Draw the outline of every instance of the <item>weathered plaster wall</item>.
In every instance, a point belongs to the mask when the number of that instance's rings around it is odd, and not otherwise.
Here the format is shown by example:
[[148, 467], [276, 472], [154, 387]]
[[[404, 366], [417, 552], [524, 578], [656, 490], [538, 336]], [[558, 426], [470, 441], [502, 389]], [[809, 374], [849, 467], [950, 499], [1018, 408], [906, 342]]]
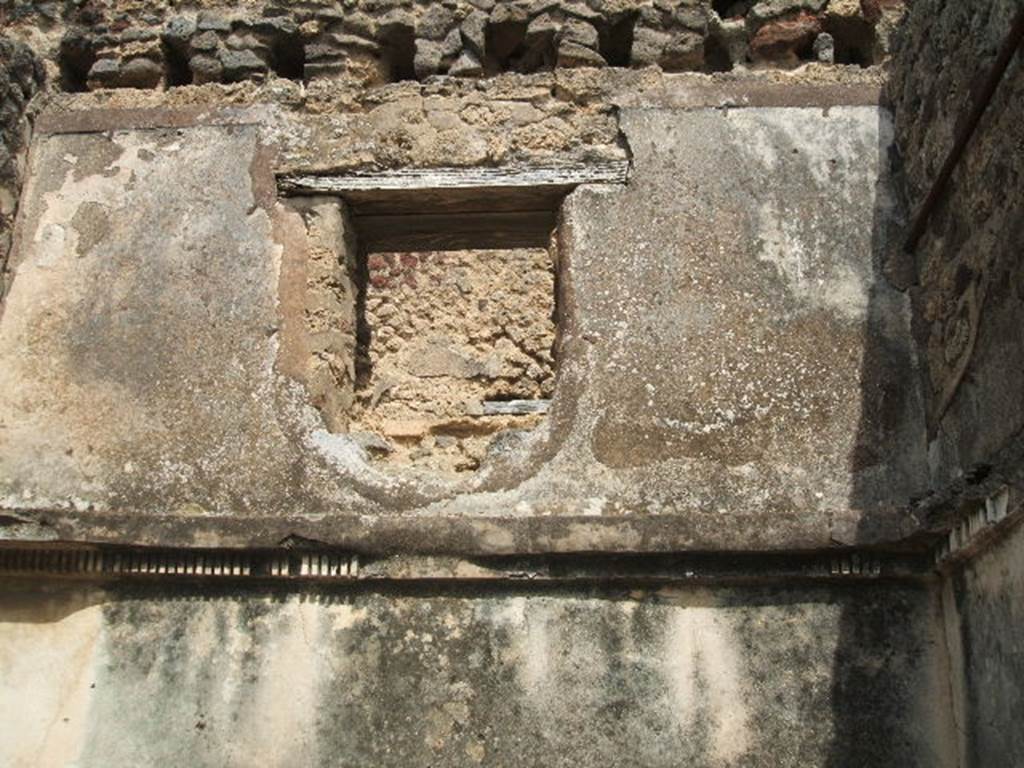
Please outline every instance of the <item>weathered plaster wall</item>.
[[[914, 298], [916, 331], [926, 372], [925, 393], [930, 419], [931, 483], [937, 490], [964, 477], [982, 480], [992, 467], [1007, 477], [1019, 472], [1024, 415], [1024, 342], [1019, 331], [1024, 321], [1024, 266], [1019, 245], [1024, 235], [1024, 155], [1021, 151], [1021, 128], [1024, 116], [1024, 57], [1017, 51], [918, 246], [907, 278]], [[1011, 0], [971, 3], [929, 0], [916, 3], [901, 36], [889, 88], [895, 107], [897, 134], [910, 210], [919, 208], [953, 143], [954, 136], [1021, 7]]]
[[[0, 484], [7, 509], [51, 526], [58, 515], [98, 521], [88, 534], [118, 537], [98, 522], [104, 514], [173, 521], [178, 542], [196, 542], [203, 519], [278, 519], [299, 533], [346, 543], [355, 525], [361, 545], [387, 529], [415, 538], [406, 511], [425, 524], [433, 518], [486, 521], [468, 541], [426, 538], [417, 545], [512, 551], [612, 548], [800, 548], [898, 538], [904, 531], [898, 510], [922, 483], [920, 407], [914, 391], [905, 299], [880, 276], [881, 260], [898, 213], [889, 190], [889, 114], [876, 106], [697, 108], [663, 106], [676, 97], [663, 91], [658, 100], [631, 93], [617, 124], [634, 160], [629, 185], [578, 190], [566, 202], [561, 238], [562, 356], [550, 419], [515, 450], [500, 452], [469, 479], [412, 478], [382, 473], [369, 464], [357, 443], [325, 428], [302, 383], [280, 373], [290, 324], [303, 321], [286, 309], [285, 265], [304, 258], [308, 244], [302, 221], [274, 200], [273, 172], [347, 140], [320, 140], [293, 151], [309, 133], [301, 117], [274, 112], [158, 113], [148, 119], [200, 123], [187, 127], [89, 133], [90, 121], [146, 120], [138, 113], [60, 113], [62, 125], [86, 132], [38, 136], [21, 219], [19, 250], [0, 325], [0, 410], [6, 423], [0, 448]], [[247, 527], [246, 541], [278, 542], [280, 525]], [[383, 518], [369, 534], [357, 514]], [[665, 82], [687, 99], [687, 82]], [[342, 113], [334, 129], [352, 124]]]
[[[552, 766], [626, 764], [653, 766], [918, 766], [926, 768], [952, 767], [941, 643], [936, 641], [937, 600], [923, 587], [894, 584], [798, 587], [781, 596], [777, 588], [536, 590], [469, 588], [332, 592], [202, 592], [186, 587], [42, 588], [8, 581], [0, 592], [0, 714], [8, 737], [0, 741], [0, 763], [15, 767], [146, 765], [183, 762], [193, 766], [318, 765]], [[856, 615], [856, 625], [842, 624], [843, 615]]]
[[997, 544], [958, 568], [946, 579], [944, 605], [951, 652], [954, 656], [953, 682], [959, 728], [961, 763], [966, 768], [1024, 764], [1024, 736], [1019, 725], [1024, 717], [1024, 527], [1018, 525], [1014, 531]]

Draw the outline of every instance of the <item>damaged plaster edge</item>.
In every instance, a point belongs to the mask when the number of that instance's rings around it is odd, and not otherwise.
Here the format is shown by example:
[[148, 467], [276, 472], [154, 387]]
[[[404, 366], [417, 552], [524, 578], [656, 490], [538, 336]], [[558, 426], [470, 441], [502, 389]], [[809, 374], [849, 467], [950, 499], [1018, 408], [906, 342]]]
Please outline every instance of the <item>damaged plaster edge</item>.
[[[872, 77], [854, 78], [852, 82], [814, 82], [814, 73], [802, 73], [801, 78], [789, 83], [801, 73], [790, 73], [777, 80], [766, 80], [755, 72], [726, 79], [713, 78], [697, 73], [658, 73], [655, 87], [647, 87], [640, 82], [613, 83], [605, 89], [603, 97], [611, 107], [701, 109], [705, 108], [788, 107], [883, 106], [887, 103], [884, 91], [884, 80]], [[215, 104], [132, 107], [116, 105], [102, 108], [87, 100], [83, 106], [72, 99], [43, 105], [35, 119], [35, 131], [40, 134], [92, 133], [120, 130], [192, 127], [200, 125], [238, 125], [267, 122], [290, 109], [276, 102], [255, 100], [242, 106]]]
[[685, 74], [663, 74], [658, 90], [622, 89], [611, 94], [610, 103], [621, 109], [680, 109], [684, 110], [785, 107], [829, 108], [847, 106], [887, 106], [884, 82], [871, 81], [850, 83], [765, 81], [752, 77], [730, 81], [697, 79]]
[[[478, 517], [439, 515], [429, 517], [401, 514], [376, 516], [348, 514], [235, 517], [201, 514], [180, 515], [170, 514], [142, 518], [127, 513], [62, 510], [0, 510], [0, 514], [32, 521], [48, 530], [47, 539], [134, 546], [256, 548], [275, 547], [290, 535], [370, 554], [457, 554], [461, 556], [508, 555], [683, 553], [715, 553], [724, 556], [742, 553], [759, 553], [871, 551], [921, 555], [930, 562], [928, 543], [914, 538], [894, 538], [892, 530], [838, 545], [828, 525], [814, 522], [784, 531], [766, 531], [757, 515], [736, 516], [724, 527], [720, 514], [636, 514], [618, 518], [597, 518], [593, 516], [558, 516]], [[9, 538], [0, 524], [0, 541]]]
[[268, 125], [279, 111], [279, 107], [272, 104], [256, 104], [242, 107], [209, 105], [194, 107], [184, 106], [164, 107], [128, 108], [123, 107], [72, 109], [53, 107], [44, 108], [37, 117], [34, 128], [37, 135], [87, 134], [114, 131], [149, 130], [211, 126]]
[[933, 550], [936, 568], [945, 573], [951, 572], [964, 564], [976, 559], [1006, 539], [1024, 523], [1024, 499], [1016, 488], [1002, 487], [984, 499], [982, 503], [963, 513]]

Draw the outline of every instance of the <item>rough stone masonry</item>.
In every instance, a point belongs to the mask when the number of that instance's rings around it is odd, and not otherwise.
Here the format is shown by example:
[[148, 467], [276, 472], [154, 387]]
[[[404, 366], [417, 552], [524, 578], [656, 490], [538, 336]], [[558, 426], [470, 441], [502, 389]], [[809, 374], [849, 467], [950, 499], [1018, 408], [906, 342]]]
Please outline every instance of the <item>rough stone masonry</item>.
[[1019, 239], [1022, 12], [1012, 0], [520, 0], [308, 0], [300, 3], [132, 0], [10, 1], [0, 11], [0, 716], [0, 765], [297, 765], [993, 766], [1021, 764], [1024, 433]]

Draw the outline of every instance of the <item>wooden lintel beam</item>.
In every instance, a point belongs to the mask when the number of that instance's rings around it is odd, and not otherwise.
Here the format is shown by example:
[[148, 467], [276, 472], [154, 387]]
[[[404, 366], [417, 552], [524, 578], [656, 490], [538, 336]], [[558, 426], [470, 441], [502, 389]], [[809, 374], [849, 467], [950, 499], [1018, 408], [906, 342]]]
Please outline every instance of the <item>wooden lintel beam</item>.
[[564, 187], [569, 188], [588, 183], [621, 184], [626, 182], [628, 174], [628, 161], [622, 160], [568, 165], [447, 168], [413, 168], [367, 172], [359, 171], [343, 174], [289, 174], [278, 177], [278, 190], [285, 195], [345, 195], [355, 193], [423, 192], [428, 191], [441, 192], [452, 189], [477, 189], [484, 193], [491, 190], [527, 188]]
[[379, 215], [357, 216], [355, 220], [361, 245], [365, 250], [376, 252], [418, 250], [418, 251], [547, 247], [557, 222], [554, 211], [529, 211], [523, 212], [473, 213], [413, 215]]

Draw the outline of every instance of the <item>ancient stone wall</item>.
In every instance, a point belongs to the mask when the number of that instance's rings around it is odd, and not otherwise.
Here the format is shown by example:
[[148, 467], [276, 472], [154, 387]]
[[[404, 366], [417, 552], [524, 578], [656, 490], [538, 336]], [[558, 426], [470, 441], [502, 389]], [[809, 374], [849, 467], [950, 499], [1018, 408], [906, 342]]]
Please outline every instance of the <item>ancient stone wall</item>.
[[566, 67], [657, 65], [667, 71], [723, 71], [746, 66], [792, 66], [809, 60], [866, 65], [881, 62], [888, 53], [890, 37], [903, 10], [903, 0], [608, 0], [534, 2], [481, 0], [450, 0], [441, 4], [424, 0], [376, 0], [356, 4], [316, 0], [294, 4], [251, 2], [240, 4], [200, 2], [174, 8], [160, 2], [92, 0], [85, 3], [15, 2], [7, 13], [7, 23], [21, 28], [47, 58], [65, 90], [81, 90], [112, 87], [149, 88], [282, 77], [300, 80], [340, 78], [364, 85], [449, 74], [464, 77], [482, 77], [505, 71], [527, 72]]
[[[1014, 487], [978, 534], [949, 521], [1016, 479], [1013, 452], [1024, 424], [1021, 225], [1020, 61], [1013, 63], [910, 262], [899, 258], [906, 216], [918, 211], [954, 137], [962, 105], [1007, 28], [1014, 4], [918, 0], [892, 58], [900, 0], [749, 0], [212, 2], [11, 2], [0, 12], [10, 44], [0, 41], [5, 161], [0, 181], [6, 239], [15, 206], [19, 221], [0, 314], [0, 720], [19, 735], [0, 741], [0, 762], [15, 765], [201, 764], [547, 765], [954, 766], [1020, 763], [1018, 606], [1022, 588], [1018, 534], [969, 563], [963, 561], [1020, 515]], [[539, 225], [544, 240], [443, 249], [402, 229], [419, 217], [507, 238]], [[890, 70], [890, 108], [878, 96]]]
[[[1024, 238], [1024, 53], [1017, 47], [957, 165], [939, 194], [901, 276], [913, 299], [915, 332], [925, 375], [931, 484], [934, 495], [954, 500], [953, 509], [971, 518], [1020, 513], [1024, 422], [1024, 266], [1020, 245]], [[889, 89], [896, 113], [897, 141], [909, 211], [921, 211], [973, 109], [980, 107], [989, 74], [1022, 11], [1020, 3], [1006, 0], [964, 3], [953, 0], [917, 0], [897, 41]], [[1019, 528], [1004, 539], [967, 552], [946, 581], [945, 607], [956, 715], [960, 728], [960, 765], [968, 766], [1016, 765], [1024, 762], [1024, 744], [1020, 737], [1022, 668], [1020, 634], [1024, 596], [1024, 543]], [[962, 521], [948, 539], [952, 549], [965, 537]], [[929, 521], [934, 528], [942, 527], [941, 514]]]
[[[48, 510], [86, 518], [93, 537], [104, 515], [134, 514], [189, 540], [202, 520], [255, 517], [268, 523], [236, 529], [249, 544], [273, 544], [287, 531], [367, 548], [365, 515], [380, 516], [371, 533], [408, 542], [410, 526], [440, 520], [437, 535], [414, 539], [416, 547], [574, 550], [614, 546], [674, 548], [682, 541], [739, 548], [809, 547], [837, 540], [854, 544], [901, 537], [899, 506], [921, 487], [918, 408], [907, 346], [906, 299], [880, 279], [878, 259], [894, 214], [888, 179], [889, 116], [876, 105], [742, 107], [730, 110], [649, 105], [623, 108], [617, 121], [633, 155], [630, 183], [582, 185], [564, 199], [559, 230], [560, 356], [549, 416], [535, 441], [488, 455], [481, 472], [400, 480], [381, 474], [340, 420], [322, 419], [325, 411], [344, 415], [346, 386], [355, 381], [353, 292], [340, 265], [344, 224], [291, 209], [274, 194], [278, 160], [262, 149], [272, 141], [298, 147], [316, 164], [323, 153], [368, 151], [344, 112], [333, 125], [336, 138], [311, 140], [308, 125], [280, 112], [92, 110], [95, 94], [83, 94], [84, 109], [53, 112], [36, 130], [33, 180], [22, 207], [26, 236], [0, 327], [0, 347], [11, 362], [0, 373], [6, 439], [0, 446], [0, 489], [20, 519], [55, 521]], [[472, 398], [545, 394], [539, 385], [530, 390], [467, 392]], [[886, 396], [883, 407], [862, 401], [862, 376]], [[379, 135], [405, 127], [392, 110]], [[776, 91], [753, 87], [746, 98], [775, 98]], [[858, 89], [838, 89], [841, 98], [864, 98]], [[492, 81], [486, 94], [503, 94], [504, 83]], [[493, 109], [516, 113], [499, 95]], [[131, 129], [125, 120], [163, 121]], [[586, 518], [567, 528], [559, 518]]]
[[14, 219], [24, 175], [25, 158], [30, 132], [30, 123], [25, 113], [30, 100], [44, 82], [44, 70], [42, 64], [25, 44], [0, 35], [0, 297], [4, 293], [7, 258], [12, 244]]
[[[965, 477], [983, 480], [1008, 450], [1019, 456], [1024, 418], [1024, 345], [1019, 329], [1024, 321], [1024, 266], [1018, 246], [1024, 236], [1024, 200], [1019, 193], [1024, 180], [1024, 154], [1021, 150], [1021, 126], [1024, 116], [1024, 57], [1016, 53], [940, 199], [915, 250], [906, 280], [914, 297], [916, 332], [927, 377], [924, 385], [930, 420], [930, 457], [934, 485], [938, 489]], [[1021, 4], [1007, 0], [965, 4], [948, 0], [918, 1], [900, 37], [889, 87], [896, 111], [897, 142], [902, 159], [909, 211], [916, 212], [921, 208], [1009, 31]]]

